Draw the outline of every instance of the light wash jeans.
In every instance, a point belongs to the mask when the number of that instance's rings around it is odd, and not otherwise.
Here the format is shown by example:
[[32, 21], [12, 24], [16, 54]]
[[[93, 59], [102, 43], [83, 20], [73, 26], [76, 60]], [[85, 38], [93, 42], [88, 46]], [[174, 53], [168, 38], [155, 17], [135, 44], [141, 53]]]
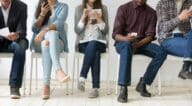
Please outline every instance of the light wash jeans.
[[35, 44], [34, 47], [36, 52], [42, 52], [42, 59], [43, 71], [44, 85], [50, 85], [50, 83], [52, 67], [53, 65], [53, 70], [57, 71], [58, 70], [62, 69], [60, 62], [60, 57], [59, 57], [61, 52], [63, 52], [64, 48], [64, 44], [60, 38], [59, 40], [59, 33], [56, 31], [49, 31], [49, 33], [48, 31], [44, 37], [44, 40], [48, 40], [49, 41], [49, 45], [47, 46], [41, 42], [41, 44]]

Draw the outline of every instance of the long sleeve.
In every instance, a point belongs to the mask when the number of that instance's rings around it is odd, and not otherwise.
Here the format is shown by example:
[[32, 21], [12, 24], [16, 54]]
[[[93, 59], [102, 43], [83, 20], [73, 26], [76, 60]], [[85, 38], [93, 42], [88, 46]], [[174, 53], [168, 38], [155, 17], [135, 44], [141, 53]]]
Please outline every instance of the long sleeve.
[[125, 20], [123, 10], [121, 8], [123, 7], [119, 7], [116, 15], [114, 24], [113, 33], [112, 35], [113, 39], [114, 39], [117, 34], [119, 34], [124, 35], [125, 33], [124, 34], [125, 28], [126, 24], [125, 26]]
[[180, 21], [178, 17], [177, 17], [170, 19], [169, 13], [167, 12], [169, 12], [167, 8], [163, 5], [164, 2], [163, 1], [159, 1], [159, 3], [158, 3], [156, 8], [158, 20], [158, 31], [160, 36], [166, 35], [166, 33], [168, 33], [173, 30], [178, 26], [178, 24], [182, 22], [183, 21]]
[[65, 22], [68, 15], [68, 5], [64, 4], [61, 5], [65, 5], [61, 8], [61, 10], [58, 16], [57, 15], [57, 19], [52, 23], [56, 26], [56, 30], [63, 30], [64, 25], [64, 21]]
[[24, 4], [22, 9], [20, 9], [20, 14], [21, 12], [20, 17], [18, 21], [18, 23], [16, 28], [16, 32], [19, 33], [19, 38], [25, 38], [27, 34], [26, 32], [27, 30], [27, 6], [25, 5]]
[[156, 37], [155, 39], [156, 32], [156, 28], [157, 18], [155, 11], [153, 11], [155, 12], [151, 14], [150, 20], [145, 32], [146, 37], [147, 36], [151, 36], [155, 41]]
[[78, 25], [80, 21], [83, 9], [82, 10], [82, 6], [78, 6], [75, 11], [75, 22], [74, 29], [77, 35], [79, 35], [84, 31], [85, 27], [79, 27]]
[[[100, 24], [101, 26], [100, 28], [102, 33], [104, 34], [102, 35], [107, 35], [109, 31], [109, 27], [108, 18], [108, 11], [106, 6], [103, 6], [104, 15], [103, 13], [104, 17], [105, 15], [104, 21], [105, 23], [104, 24]], [[102, 28], [103, 25], [105, 27]]]

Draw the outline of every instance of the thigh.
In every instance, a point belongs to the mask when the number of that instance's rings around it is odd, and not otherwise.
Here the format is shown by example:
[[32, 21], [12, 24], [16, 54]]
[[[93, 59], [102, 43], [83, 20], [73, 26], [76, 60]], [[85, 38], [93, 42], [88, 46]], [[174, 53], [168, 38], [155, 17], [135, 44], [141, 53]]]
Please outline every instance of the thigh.
[[12, 52], [9, 48], [9, 46], [12, 42], [4, 38], [1, 38], [0, 43], [0, 52]]
[[176, 38], [172, 38], [164, 40], [161, 44], [161, 45], [168, 53], [169, 54], [181, 57], [183, 57], [186, 50], [187, 44], [187, 39], [186, 38], [178, 37], [174, 37]]
[[124, 41], [120, 42], [116, 42], [115, 45], [116, 50], [118, 54], [122, 53], [120, 52], [123, 51], [129, 48], [131, 51], [132, 49], [132, 44], [130, 42], [126, 41], [122, 42]]
[[78, 44], [79, 52], [81, 53], [85, 53], [86, 48], [88, 44], [88, 42], [86, 43], [82, 43]]
[[165, 51], [162, 47], [157, 45], [157, 44], [152, 43], [150, 44], [149, 44], [145, 46], [141, 47], [136, 50], [135, 54], [139, 54], [147, 56], [153, 58], [159, 54], [165, 52]]
[[17, 50], [15, 49], [25, 51], [28, 47], [29, 44], [27, 39], [19, 39], [13, 42], [9, 45], [9, 49], [12, 51]]
[[106, 52], [106, 44], [96, 41], [97, 51], [100, 53], [102, 53]]

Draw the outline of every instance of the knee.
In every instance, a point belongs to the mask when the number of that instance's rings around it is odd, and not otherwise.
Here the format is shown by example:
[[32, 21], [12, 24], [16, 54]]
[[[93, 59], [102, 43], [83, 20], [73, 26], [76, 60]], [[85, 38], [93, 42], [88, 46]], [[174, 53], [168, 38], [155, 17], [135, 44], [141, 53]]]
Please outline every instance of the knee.
[[21, 45], [17, 44], [19, 43], [14, 42], [12, 48], [13, 46], [14, 53], [25, 54], [25, 48]]
[[167, 58], [167, 54], [166, 50], [162, 49], [161, 48], [159, 52], [158, 50], [157, 57], [163, 60], [165, 60]]
[[49, 41], [47, 40], [43, 40], [41, 44], [43, 48], [44, 47], [48, 47], [49, 45]]
[[124, 51], [128, 51], [126, 52], [130, 51], [131, 53], [132, 49], [132, 44], [130, 42], [126, 41], [127, 42], [122, 42], [121, 47], [121, 49]]
[[55, 40], [55, 41], [59, 39], [59, 32], [54, 30], [52, 30], [46, 33], [46, 34], [48, 37], [50, 41]]

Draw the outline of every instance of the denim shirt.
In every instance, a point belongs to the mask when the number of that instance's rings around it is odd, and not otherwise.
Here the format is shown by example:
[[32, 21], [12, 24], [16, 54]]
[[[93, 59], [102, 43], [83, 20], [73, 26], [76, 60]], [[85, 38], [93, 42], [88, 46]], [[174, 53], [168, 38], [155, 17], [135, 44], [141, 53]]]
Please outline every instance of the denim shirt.
[[[64, 29], [64, 24], [68, 15], [68, 5], [63, 3], [61, 3], [56, 0], [56, 2], [54, 6], [54, 10], [51, 16], [50, 17], [47, 25], [49, 24], [54, 24], [56, 27], [56, 31], [60, 32], [59, 33], [59, 38], [63, 41], [64, 45], [64, 51], [67, 52], [68, 52], [68, 42], [66, 32]], [[41, 27], [42, 28], [37, 28], [35, 25], [35, 20], [32, 25], [33, 36], [31, 44], [31, 49], [33, 49], [34, 41], [35, 37], [46, 25]]]

